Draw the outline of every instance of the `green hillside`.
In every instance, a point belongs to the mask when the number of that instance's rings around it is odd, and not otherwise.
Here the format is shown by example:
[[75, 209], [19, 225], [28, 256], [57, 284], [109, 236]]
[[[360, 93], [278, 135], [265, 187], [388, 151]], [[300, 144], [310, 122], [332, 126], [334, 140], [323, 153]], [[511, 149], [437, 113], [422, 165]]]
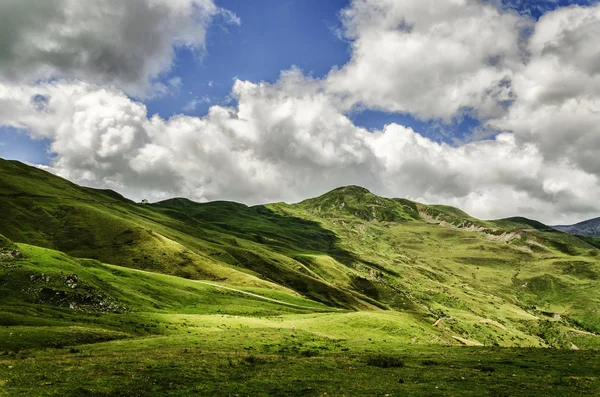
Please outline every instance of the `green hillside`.
[[[358, 186], [343, 187], [296, 204], [277, 203], [250, 207], [232, 202], [197, 203], [181, 197], [152, 204], [137, 204], [114, 192], [81, 187], [44, 171], [17, 162], [0, 159], [0, 394], [40, 394], [46, 383], [50, 394], [115, 395], [126, 378], [139, 394], [190, 393], [201, 378], [208, 382], [199, 392], [211, 394], [210, 386], [231, 378], [230, 395], [268, 389], [291, 395], [343, 394], [342, 390], [388, 390], [387, 376], [402, 369], [408, 377], [434, 383], [435, 378], [421, 378], [424, 366], [444, 379], [447, 395], [465, 390], [449, 378], [470, 376], [475, 382], [472, 396], [486, 386], [477, 360], [491, 361], [501, 384], [515, 396], [510, 377], [519, 365], [532, 369], [522, 385], [541, 375], [536, 365], [525, 364], [514, 348], [522, 348], [541, 361], [554, 354], [556, 362], [573, 364], [558, 375], [564, 395], [593, 392], [597, 380], [584, 362], [600, 344], [600, 259], [597, 241], [568, 235], [526, 218], [481, 221], [456, 208], [377, 196]], [[356, 376], [365, 378], [365, 385], [320, 384], [318, 374], [326, 370], [341, 377], [345, 367], [360, 368]], [[273, 379], [258, 378], [255, 389], [243, 389], [247, 374], [264, 374], [279, 370], [283, 386], [277, 389]], [[209, 369], [178, 378], [169, 368], [195, 368], [199, 363]], [[47, 368], [30, 379], [23, 374], [32, 366]], [[430, 395], [431, 390], [414, 385], [414, 394]], [[106, 382], [89, 378], [95, 372], [107, 374]], [[301, 367], [307, 371], [303, 381], [294, 386]], [[461, 369], [458, 376], [447, 371], [449, 363]], [[153, 376], [160, 381], [153, 385], [141, 381]], [[81, 385], [80, 394], [69, 388], [73, 383]], [[532, 347], [560, 348], [557, 352]], [[282, 370], [281, 359], [290, 365]], [[502, 357], [501, 365], [491, 355]], [[137, 357], [128, 365], [127, 356]]]

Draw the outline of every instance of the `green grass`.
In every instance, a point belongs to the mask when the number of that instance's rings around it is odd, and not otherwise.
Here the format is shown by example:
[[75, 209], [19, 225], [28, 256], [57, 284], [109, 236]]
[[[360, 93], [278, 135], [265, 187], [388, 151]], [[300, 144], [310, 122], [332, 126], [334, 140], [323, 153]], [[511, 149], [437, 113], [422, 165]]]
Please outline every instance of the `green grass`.
[[113, 192], [84, 188], [22, 163], [0, 160], [0, 327], [0, 395], [190, 395], [464, 395], [591, 395], [599, 393], [595, 349], [600, 348], [600, 259], [597, 241], [563, 234], [525, 217], [482, 222], [451, 206], [428, 206], [402, 199], [381, 198], [357, 186], [344, 187], [297, 204], [278, 203], [251, 207], [231, 202], [197, 203], [182, 198], [149, 205], [136, 204]]
[[[585, 364], [594, 352], [542, 349], [533, 350], [452, 348], [460, 343], [453, 339], [452, 320], [446, 321], [449, 325], [435, 327], [415, 313], [388, 311], [339, 312], [286, 292], [248, 288], [239, 291], [255, 293], [281, 302], [275, 302], [191, 280], [73, 258], [56, 251], [20, 244], [16, 247], [25, 255], [0, 271], [2, 304], [0, 336], [0, 395], [190, 395], [238, 394], [263, 395], [283, 394], [294, 395], [404, 395], [534, 395], [545, 390], [559, 390], [564, 396], [598, 392], [596, 367]], [[68, 306], [83, 291], [88, 294], [100, 292], [104, 300], [119, 304], [115, 309], [105, 309], [96, 305]], [[45, 288], [69, 292], [67, 301], [40, 298], [34, 291]], [[524, 334], [520, 335], [530, 346], [541, 346], [545, 341]], [[77, 287], [68, 286], [62, 281], [77, 274]], [[541, 389], [534, 385], [544, 381]]]
[[596, 395], [600, 392], [598, 374], [600, 368], [594, 352], [539, 349], [442, 348], [413, 345], [381, 353], [360, 351], [348, 352], [333, 352], [320, 350], [316, 346], [306, 347], [304, 342], [282, 341], [277, 352], [258, 351], [234, 330], [229, 330], [225, 339], [238, 339], [238, 348], [234, 350], [218, 348], [211, 342], [195, 337], [146, 339], [131, 341], [127, 340], [81, 346], [76, 349], [63, 349], [20, 353], [15, 356], [0, 356], [0, 392], [9, 395], [94, 395], [98, 396], [199, 395], [382, 396], [414, 395], [419, 396], [528, 396], [551, 395], [569, 396]]
[[[68, 308], [75, 312], [93, 312], [98, 311], [120, 313], [149, 310], [186, 312], [187, 311], [202, 312], [221, 311], [235, 314], [236, 310], [244, 314], [256, 312], [262, 315], [274, 314], [289, 310], [296, 311], [296, 307], [305, 307], [315, 310], [332, 310], [321, 304], [304, 299], [297, 294], [281, 292], [277, 290], [246, 287], [239, 287], [234, 290], [229, 287], [221, 288], [219, 283], [190, 280], [172, 276], [109, 265], [92, 260], [75, 259], [57, 251], [20, 244], [18, 248], [26, 259], [11, 262], [12, 266], [0, 270], [0, 294], [3, 306], [29, 304], [50, 304], [54, 306]], [[285, 304], [274, 304], [266, 299], [280, 300]], [[252, 297], [244, 292], [261, 295], [264, 299]], [[74, 275], [76, 279], [76, 283], [68, 283]]]

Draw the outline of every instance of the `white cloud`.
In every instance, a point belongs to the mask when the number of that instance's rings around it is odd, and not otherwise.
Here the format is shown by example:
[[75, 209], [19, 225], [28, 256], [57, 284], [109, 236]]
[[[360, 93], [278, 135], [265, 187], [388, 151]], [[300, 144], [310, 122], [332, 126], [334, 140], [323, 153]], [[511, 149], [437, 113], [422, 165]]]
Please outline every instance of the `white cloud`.
[[5, 0], [0, 3], [0, 80], [26, 82], [55, 78], [82, 79], [93, 83], [114, 85], [130, 94], [141, 96], [163, 92], [168, 88], [158, 82], [157, 78], [170, 69], [176, 46], [198, 50], [204, 49], [207, 26], [215, 16], [222, 15], [228, 23], [240, 23], [239, 18], [230, 12], [219, 8], [210, 0], [105, 0], [101, 1], [79, 0]]
[[530, 21], [514, 13], [501, 11], [493, 3], [474, 0], [379, 0], [355, 0], [342, 13], [346, 37], [351, 41], [352, 59], [339, 70], [333, 70], [327, 79], [329, 91], [344, 97], [347, 107], [356, 106], [395, 112], [413, 113], [422, 119], [439, 118], [449, 121], [466, 108], [473, 108], [479, 117], [488, 118], [502, 114], [506, 106], [513, 98], [511, 79], [523, 61], [521, 42], [523, 29], [531, 25]]
[[520, 141], [537, 145], [547, 161], [566, 161], [596, 176], [600, 176], [600, 158], [597, 153], [600, 143], [600, 49], [597, 44], [600, 36], [600, 5], [593, 7], [573, 7], [560, 9], [548, 14], [541, 18], [529, 43], [530, 60], [524, 71], [515, 78], [514, 87], [518, 98], [506, 116], [498, 120], [494, 120], [489, 124], [515, 132]]
[[188, 102], [183, 108], [184, 111], [188, 112], [195, 111], [198, 105], [211, 103], [210, 97], [207, 95], [201, 97], [197, 97]]
[[[8, 109], [0, 117], [14, 126], [28, 129], [32, 135], [50, 138], [56, 159], [51, 168], [60, 175], [86, 185], [113, 188], [135, 199], [148, 198], [156, 200], [176, 196], [186, 196], [199, 201], [225, 199], [254, 203], [284, 200], [293, 201], [316, 195], [343, 184], [360, 184], [382, 195], [406, 197], [426, 202], [442, 202], [453, 204], [484, 218], [521, 214], [555, 222], [570, 221], [592, 214], [597, 207], [598, 186], [596, 177], [567, 162], [547, 162], [535, 144], [520, 145], [512, 134], [501, 134], [493, 140], [475, 142], [458, 147], [434, 142], [405, 127], [393, 123], [380, 131], [371, 132], [356, 126], [338, 110], [335, 103], [322, 89], [322, 82], [305, 77], [297, 70], [286, 71], [275, 84], [236, 81], [233, 91], [239, 105], [233, 108], [212, 105], [206, 117], [177, 116], [166, 120], [155, 115], [149, 119], [144, 105], [133, 101], [119, 91], [82, 83], [64, 83], [22, 87], [0, 86], [0, 109]], [[30, 99], [37, 94], [48, 98], [46, 107], [40, 111]]]
[[[178, 116], [166, 121], [157, 116], [148, 119], [145, 106], [128, 98], [121, 92], [84, 83], [56, 83], [31, 86], [0, 85], [0, 117], [7, 125], [27, 129], [33, 136], [50, 138], [56, 158], [53, 167], [57, 173], [74, 181], [95, 186], [108, 186], [134, 197], [164, 198], [175, 195], [184, 195], [199, 200], [226, 198], [250, 202], [278, 199], [283, 195], [288, 198], [302, 198], [301, 191], [318, 175], [330, 175], [335, 180], [351, 184], [361, 173], [352, 166], [371, 167], [366, 157], [369, 153], [362, 139], [349, 134], [355, 127], [331, 106], [324, 95], [320, 96], [312, 89], [300, 96], [288, 93], [302, 78], [298, 71], [288, 72], [276, 85], [236, 82], [233, 93], [239, 100], [239, 109], [213, 106], [205, 118]], [[39, 110], [31, 100], [36, 94], [49, 98], [45, 109]], [[331, 180], [325, 180], [323, 186], [331, 187]], [[363, 177], [361, 183], [366, 183], [369, 177]]]
[[227, 23], [235, 25], [241, 25], [241, 19], [234, 13], [229, 10], [221, 8], [217, 10], [219, 15], [220, 15], [224, 18]]
[[176, 76], [171, 78], [168, 81], [168, 85], [172, 90], [179, 91], [181, 88], [183, 84], [182, 80], [180, 77]]
[[593, 215], [598, 209], [598, 204], [593, 197], [600, 192], [596, 177], [566, 162], [559, 163], [547, 162], [534, 144], [519, 144], [513, 134], [501, 134], [492, 140], [474, 142], [458, 147], [433, 142], [406, 128], [396, 125], [389, 125], [381, 132], [375, 132], [373, 142], [374, 152], [385, 166], [386, 194], [394, 197], [399, 192], [418, 201], [431, 203], [440, 202], [457, 206], [479, 217], [494, 218], [522, 215], [550, 222], [566, 219], [572, 220]]

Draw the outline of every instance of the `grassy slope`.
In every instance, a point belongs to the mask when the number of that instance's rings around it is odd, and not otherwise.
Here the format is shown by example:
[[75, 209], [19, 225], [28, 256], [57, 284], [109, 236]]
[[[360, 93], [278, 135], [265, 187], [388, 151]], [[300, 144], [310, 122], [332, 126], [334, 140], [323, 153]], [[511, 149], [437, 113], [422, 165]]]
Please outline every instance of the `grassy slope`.
[[[115, 394], [125, 375], [138, 370], [122, 362], [132, 353], [134, 362], [147, 361], [146, 369], [128, 381], [144, 393], [174, 390], [185, 395], [202, 378], [215, 383], [232, 376], [231, 391], [244, 392], [245, 373], [271, 374], [279, 371], [284, 386], [290, 388], [300, 368], [310, 366], [303, 394], [345, 390], [389, 390], [385, 379], [392, 369], [374, 369], [364, 362], [378, 352], [399, 354], [408, 360], [406, 375], [416, 382], [435, 382], [418, 374], [430, 364], [420, 363], [417, 350], [399, 351], [410, 345], [466, 345], [598, 347], [600, 288], [600, 263], [593, 242], [545, 229], [545, 225], [522, 218], [483, 222], [449, 206], [426, 206], [406, 200], [380, 198], [359, 187], [345, 187], [295, 205], [281, 203], [252, 207], [226, 202], [200, 204], [179, 198], [152, 205], [136, 205], [115, 193], [83, 188], [21, 163], [0, 161], [0, 232], [14, 240], [25, 258], [0, 258], [0, 318], [6, 327], [1, 328], [0, 395], [7, 384], [12, 392], [40, 394], [40, 385], [52, 382], [54, 393], [65, 393], [65, 376], [97, 393]], [[464, 386], [451, 383], [459, 373], [471, 375], [482, 388], [485, 380], [474, 363], [449, 350], [440, 366], [434, 366], [447, 390], [464, 390]], [[561, 391], [589, 390], [587, 380], [568, 378], [587, 371], [580, 364], [559, 374]], [[210, 374], [200, 371], [174, 383], [174, 368], [185, 368], [192, 363], [208, 366]], [[59, 350], [39, 353], [36, 349], [110, 341], [82, 348], [88, 355]], [[20, 359], [47, 369], [32, 379], [22, 377], [26, 367], [14, 364]], [[495, 366], [509, 384], [509, 372], [522, 365], [522, 359], [505, 359], [508, 363]], [[356, 376], [366, 377], [362, 387], [344, 382], [346, 367], [359, 368]], [[583, 362], [586, 352], [565, 352], [554, 359], [572, 363]], [[255, 390], [282, 390], [273, 383], [278, 378], [259, 377]], [[336, 380], [331, 389], [318, 384], [321, 371], [330, 371]], [[107, 384], [87, 379], [95, 371], [111, 374]], [[493, 361], [497, 351], [483, 350], [470, 357]], [[191, 346], [207, 352], [206, 357], [179, 355]], [[274, 299], [268, 300], [206, 284], [208, 282]], [[78, 286], [73, 289], [66, 284], [68, 274], [77, 274]], [[450, 362], [461, 368], [450, 377], [446, 365]], [[72, 368], [75, 361], [84, 364], [68, 375], [61, 367]], [[16, 248], [9, 240], [0, 239], [5, 251]], [[411, 391], [425, 395], [428, 389], [413, 385]], [[159, 385], [147, 384], [147, 376], [159, 377]], [[153, 346], [153, 357], [143, 356], [148, 346]], [[324, 305], [359, 311], [340, 312]], [[35, 246], [57, 249], [82, 259]], [[1, 361], [17, 369], [7, 372]], [[534, 351], [539, 359], [551, 354]], [[282, 361], [289, 362], [289, 369], [281, 369]]]
[[[600, 329], [598, 307], [600, 300], [597, 286], [600, 268], [595, 249], [589, 244], [575, 237], [556, 232], [537, 222], [520, 218], [498, 221], [478, 221], [458, 210], [442, 206], [418, 206], [420, 212], [443, 221], [445, 228], [415, 219], [414, 212], [406, 211], [405, 222], [388, 222], [377, 219], [366, 222], [359, 217], [346, 212], [343, 198], [337, 201], [327, 196], [327, 206], [323, 205], [323, 198], [312, 199], [294, 206], [276, 205], [280, 210], [297, 216], [320, 221], [325, 228], [335, 231], [341, 242], [340, 246], [354, 252], [364, 262], [358, 269], [368, 274], [374, 288], [373, 295], [380, 294], [391, 305], [392, 300], [383, 285], [396, 292], [393, 297], [403, 296], [418, 307], [427, 307], [425, 313], [433, 319], [451, 316], [455, 322], [450, 329], [460, 335], [488, 343], [509, 344], [519, 338], [518, 332], [540, 335], [547, 331], [538, 328], [556, 326], [564, 332], [563, 326], [582, 326], [585, 330], [598, 333]], [[393, 199], [374, 202], [370, 193], [362, 192], [370, 206], [394, 206]], [[366, 209], [362, 213], [391, 212], [389, 208]], [[556, 314], [561, 316], [562, 325], [556, 323], [552, 317]], [[518, 334], [507, 335], [509, 330]]]
[[[17, 243], [22, 256], [2, 263], [0, 270], [0, 320], [0, 395], [191, 395], [339, 395], [413, 395], [436, 396], [466, 395], [521, 396], [553, 393], [566, 396], [599, 393], [598, 368], [593, 351], [533, 349], [521, 350], [480, 348], [439, 348], [435, 345], [453, 343], [444, 329], [432, 326], [410, 313], [377, 311], [347, 312], [330, 311], [324, 306], [283, 292], [251, 288], [245, 290], [288, 303], [280, 304], [190, 280], [103, 264], [93, 260], [74, 259], [60, 252]], [[524, 336], [533, 347], [543, 343], [539, 338]], [[77, 274], [77, 285], [67, 284]], [[5, 246], [16, 247], [9, 241], [2, 239]], [[51, 294], [39, 294], [49, 288]]]
[[[600, 301], [597, 283], [600, 266], [594, 246], [576, 237], [554, 231], [537, 222], [521, 218], [492, 221], [480, 221], [457, 209], [445, 206], [426, 206], [406, 200], [381, 198], [360, 187], [344, 187], [295, 205], [279, 204], [252, 207], [228, 202], [200, 204], [184, 199], [174, 199], [151, 205], [134, 204], [115, 193], [79, 187], [45, 172], [19, 163], [1, 161], [0, 188], [2, 213], [7, 214], [0, 224], [0, 232], [17, 241], [58, 249], [74, 256], [97, 259], [107, 263], [190, 278], [224, 282], [230, 285], [264, 288], [299, 294], [328, 305], [357, 310], [391, 309], [411, 313], [421, 320], [433, 323], [439, 318], [453, 317], [437, 325], [459, 337], [484, 343], [506, 345], [527, 344], [525, 335], [538, 335], [538, 322], [548, 321], [564, 335], [570, 328], [600, 333], [600, 320], [596, 308]], [[563, 341], [545, 340], [549, 344], [569, 346], [566, 336]], [[547, 319], [549, 315], [561, 315], [561, 320]]]
[[[214, 203], [204, 206], [193, 203], [181, 209], [182, 199], [154, 206], [134, 204], [115, 194], [79, 187], [45, 172], [19, 163], [0, 160], [0, 210], [5, 216], [0, 223], [0, 232], [13, 240], [59, 250], [75, 256], [97, 259], [106, 263], [176, 275], [184, 278], [224, 281], [237, 285], [259, 286], [276, 289], [289, 287], [309, 297], [338, 307], [355, 308], [371, 308], [378, 304], [356, 291], [342, 289], [321, 279], [287, 253], [294, 251], [319, 250], [324, 246], [335, 252], [336, 236], [330, 231], [324, 230], [316, 223], [268, 213], [266, 209], [261, 214], [235, 203]], [[206, 214], [219, 215], [212, 218]]]

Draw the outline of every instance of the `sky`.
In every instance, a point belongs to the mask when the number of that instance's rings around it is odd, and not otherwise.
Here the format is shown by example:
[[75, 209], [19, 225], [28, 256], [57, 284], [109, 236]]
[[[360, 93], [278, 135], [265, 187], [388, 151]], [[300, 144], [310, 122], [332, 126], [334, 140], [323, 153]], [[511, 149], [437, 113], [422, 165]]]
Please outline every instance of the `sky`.
[[600, 4], [590, 0], [256, 0], [103, 0], [6, 0], [0, 3], [0, 157], [24, 161], [86, 186], [113, 189], [135, 200], [160, 200], [181, 195], [197, 201], [230, 200], [251, 204], [281, 201], [295, 202], [347, 184], [361, 185], [382, 196], [453, 205], [483, 219], [524, 216], [551, 224], [572, 223], [600, 215], [600, 50]]

